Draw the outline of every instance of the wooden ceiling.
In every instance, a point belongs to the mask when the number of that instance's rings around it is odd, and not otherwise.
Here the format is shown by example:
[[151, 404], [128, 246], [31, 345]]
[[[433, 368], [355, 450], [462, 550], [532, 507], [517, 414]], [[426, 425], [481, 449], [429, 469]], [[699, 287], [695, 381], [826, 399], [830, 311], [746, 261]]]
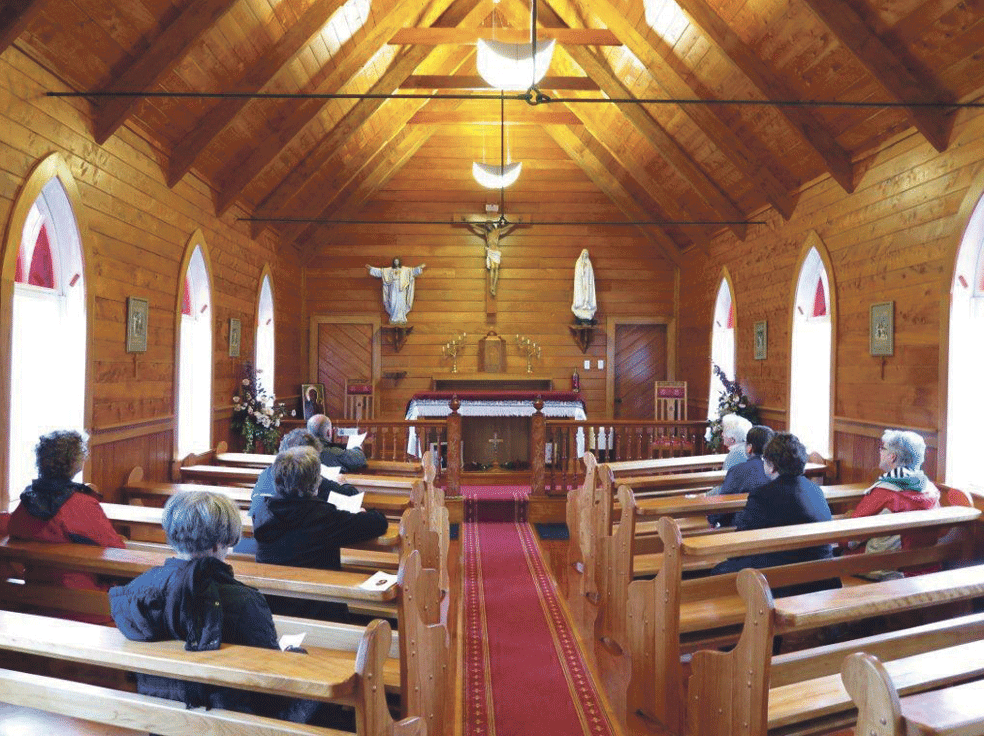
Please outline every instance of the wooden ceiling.
[[[525, 174], [543, 188], [574, 165], [629, 219], [713, 222], [753, 220], [769, 206], [788, 219], [804, 185], [827, 174], [850, 193], [865, 155], [911, 128], [941, 151], [948, 146], [954, 111], [917, 103], [977, 101], [984, 90], [984, 3], [979, 0], [538, 0], [539, 36], [559, 41], [543, 92], [555, 98], [640, 98], [670, 100], [808, 100], [907, 103], [893, 108], [699, 104], [506, 103], [513, 159], [535, 151]], [[7, 0], [0, 12], [0, 52], [12, 44], [63, 79], [68, 91], [192, 93], [190, 97], [111, 96], [92, 98], [95, 141], [101, 144], [125, 125], [140, 131], [158, 148], [168, 186], [195, 174], [213, 187], [216, 213], [259, 218], [358, 218], [376, 194], [430, 140], [453, 139], [473, 159], [498, 163], [499, 104], [455, 99], [272, 99], [203, 97], [200, 93], [490, 93], [476, 82], [474, 43], [479, 36], [516, 40], [529, 33], [530, 8], [526, 0], [65, 0]], [[692, 225], [645, 227], [646, 235], [674, 262], [725, 227], [743, 238], [745, 225]], [[447, 199], [447, 220], [462, 211], [478, 212], [489, 197], [465, 172], [433, 171], [437, 189], [461, 194]], [[286, 244], [309, 252], [322, 224], [252, 222], [254, 235], [268, 226]], [[532, 212], [533, 220], [590, 219], [591, 212], [572, 213], [547, 196]]]

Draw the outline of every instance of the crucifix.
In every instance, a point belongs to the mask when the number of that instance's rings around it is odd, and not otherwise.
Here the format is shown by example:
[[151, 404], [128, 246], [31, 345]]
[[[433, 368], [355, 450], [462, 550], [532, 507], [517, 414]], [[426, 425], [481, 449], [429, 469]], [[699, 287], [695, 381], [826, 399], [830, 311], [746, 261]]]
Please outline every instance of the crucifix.
[[493, 317], [497, 312], [496, 298], [498, 287], [500, 266], [502, 261], [502, 252], [499, 246], [500, 240], [505, 237], [516, 227], [528, 221], [528, 217], [519, 215], [516, 222], [507, 221], [504, 215], [500, 215], [497, 219], [486, 219], [495, 213], [490, 212], [488, 216], [456, 215], [455, 220], [462, 223], [474, 234], [485, 241], [485, 265], [487, 273], [486, 306], [487, 317]]
[[500, 466], [498, 458], [499, 444], [505, 441], [501, 438], [498, 438], [497, 432], [494, 432], [492, 438], [488, 440], [488, 443], [492, 445], [493, 449], [493, 461], [492, 468], [498, 470]]

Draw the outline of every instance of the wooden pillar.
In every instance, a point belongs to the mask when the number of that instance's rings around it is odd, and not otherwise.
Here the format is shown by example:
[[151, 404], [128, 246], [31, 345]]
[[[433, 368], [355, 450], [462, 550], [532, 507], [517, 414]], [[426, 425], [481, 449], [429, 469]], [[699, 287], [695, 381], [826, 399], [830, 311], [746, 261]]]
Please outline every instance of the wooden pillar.
[[451, 413], [447, 419], [447, 441], [448, 445], [447, 466], [448, 477], [447, 496], [460, 496], [462, 460], [462, 419], [458, 411], [460, 407], [460, 402], [457, 395], [453, 395], [449, 403]]
[[531, 490], [531, 496], [545, 495], [545, 455], [546, 437], [545, 416], [542, 412], [544, 402], [541, 395], [537, 395], [533, 405], [535, 410], [531, 420], [530, 443], [530, 457], [532, 473]]

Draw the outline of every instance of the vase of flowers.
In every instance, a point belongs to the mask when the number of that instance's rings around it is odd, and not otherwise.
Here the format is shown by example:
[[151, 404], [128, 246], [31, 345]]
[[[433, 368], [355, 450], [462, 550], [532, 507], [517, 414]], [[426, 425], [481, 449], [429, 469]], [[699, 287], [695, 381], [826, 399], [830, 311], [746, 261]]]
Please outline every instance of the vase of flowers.
[[715, 364], [711, 364], [714, 373], [722, 383], [724, 390], [719, 397], [717, 418], [708, 420], [709, 424], [709, 433], [708, 446], [711, 451], [718, 450], [723, 447], [721, 418], [727, 414], [736, 414], [749, 420], [754, 425], [759, 423], [759, 415], [757, 407], [752, 404], [737, 380], [731, 381], [721, 368]]
[[276, 453], [279, 445], [281, 420], [285, 413], [284, 404], [275, 402], [275, 397], [266, 395], [265, 391], [257, 385], [251, 370], [246, 369], [247, 375], [242, 379], [238, 395], [233, 397], [233, 414], [231, 427], [242, 436], [244, 452]]

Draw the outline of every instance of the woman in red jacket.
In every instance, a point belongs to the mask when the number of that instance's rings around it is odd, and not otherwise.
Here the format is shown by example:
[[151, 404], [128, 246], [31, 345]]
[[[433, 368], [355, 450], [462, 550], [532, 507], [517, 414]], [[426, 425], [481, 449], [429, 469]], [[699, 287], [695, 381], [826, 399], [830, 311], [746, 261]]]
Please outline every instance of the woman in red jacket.
[[[940, 492], [921, 470], [926, 448], [924, 439], [913, 431], [889, 430], [883, 432], [879, 466], [883, 473], [872, 486], [867, 489], [864, 496], [851, 515], [855, 517], [870, 516], [885, 513], [930, 509], [939, 507]], [[888, 537], [875, 538], [858, 547], [856, 551], [887, 551], [893, 549], [905, 550], [933, 546], [937, 540], [937, 533], [933, 530], [917, 530]], [[931, 568], [906, 571], [911, 575], [938, 570], [938, 565]]]
[[[125, 541], [114, 529], [100, 506], [100, 497], [93, 489], [72, 480], [81, 470], [88, 455], [87, 441], [79, 432], [59, 430], [42, 436], [36, 447], [36, 460], [39, 477], [20, 495], [20, 503], [10, 517], [9, 530], [11, 538], [54, 543], [73, 543], [122, 548]], [[46, 568], [26, 571], [26, 577], [31, 580], [58, 584], [73, 589], [108, 590], [108, 586], [100, 584], [93, 574]], [[97, 623], [112, 623], [111, 617], [80, 614], [72, 618]]]

